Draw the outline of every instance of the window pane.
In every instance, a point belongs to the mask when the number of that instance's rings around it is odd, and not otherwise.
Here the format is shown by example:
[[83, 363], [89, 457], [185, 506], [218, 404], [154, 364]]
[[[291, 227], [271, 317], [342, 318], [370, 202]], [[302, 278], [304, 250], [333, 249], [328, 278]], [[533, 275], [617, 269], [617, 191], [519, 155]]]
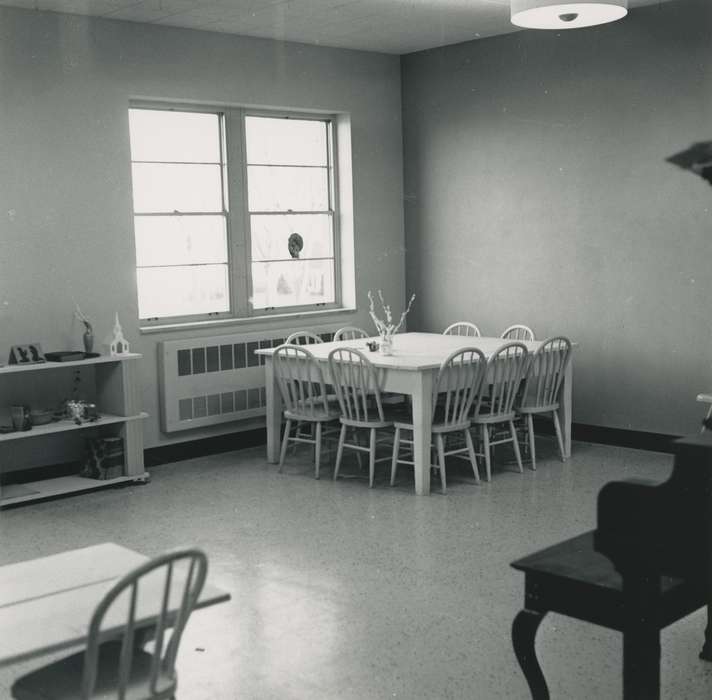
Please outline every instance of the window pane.
[[332, 218], [329, 214], [307, 215], [286, 214], [288, 215], [251, 215], [251, 241], [252, 259], [256, 261], [299, 258], [304, 259], [319, 257], [333, 257], [332, 234]]
[[129, 109], [129, 116], [131, 155], [133, 161], [197, 162], [220, 163], [220, 117], [216, 114], [138, 109]]
[[327, 165], [327, 124], [323, 121], [257, 117], [247, 116], [245, 121], [248, 164], [305, 165]]
[[135, 213], [158, 212], [219, 212], [223, 210], [222, 195], [221, 169], [218, 165], [152, 164], [134, 163], [132, 167], [133, 171], [133, 186], [134, 208]]
[[248, 166], [248, 198], [250, 211], [326, 211], [329, 206], [327, 168], [276, 167]]
[[256, 262], [252, 264], [253, 297], [252, 302], [254, 308], [281, 307], [334, 302], [334, 284], [333, 261], [290, 260], [277, 262]]
[[135, 216], [135, 223], [137, 266], [148, 266], [215, 263], [224, 263], [228, 261], [225, 217], [218, 215], [196, 216]]
[[205, 266], [186, 266], [159, 268], [141, 268], [137, 269], [139, 310], [139, 318], [165, 317], [229, 311], [228, 280], [228, 265], [207, 265]]

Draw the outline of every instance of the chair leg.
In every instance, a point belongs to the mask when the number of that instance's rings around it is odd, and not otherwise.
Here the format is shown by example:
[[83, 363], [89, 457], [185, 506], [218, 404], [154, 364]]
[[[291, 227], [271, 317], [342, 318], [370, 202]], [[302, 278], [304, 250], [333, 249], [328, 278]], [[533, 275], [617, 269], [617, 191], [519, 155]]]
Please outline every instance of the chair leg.
[[527, 428], [529, 447], [530, 454], [531, 460], [531, 466], [532, 470], [536, 470], [535, 436], [534, 431], [533, 418], [533, 414], [529, 413], [527, 415]]
[[341, 461], [343, 453], [344, 443], [347, 427], [344, 423], [341, 427], [337, 450], [337, 453], [333, 478], [335, 480], [337, 479]]
[[488, 482], [491, 481], [491, 461], [490, 450], [489, 433], [488, 426], [484, 423], [481, 427], [482, 434], [483, 450], [485, 456], [486, 472], [486, 479]]
[[554, 423], [555, 429], [561, 457], [562, 462], [566, 462], [566, 458], [564, 448], [561, 427], [557, 411], [552, 412]]
[[443, 495], [446, 493], [446, 475], [445, 466], [444, 443], [443, 434], [437, 434], [436, 439], [438, 455], [438, 461]]
[[468, 429], [463, 431], [465, 435], [465, 439], [476, 483], [480, 483], [480, 479], [476, 456], [470, 432]]
[[400, 445], [400, 435], [401, 429], [396, 427], [395, 431], [393, 448], [392, 459], [391, 472], [391, 476], [390, 485], [394, 487], [396, 476]]
[[291, 425], [292, 421], [288, 419], [286, 422], [285, 430], [281, 449], [280, 453], [280, 457], [278, 469], [278, 473], [281, 473], [283, 468], [287, 448], [289, 439], [289, 434], [291, 429]]
[[370, 432], [369, 457], [369, 488], [373, 488], [375, 473], [376, 444], [376, 429], [371, 427]]
[[[359, 428], [353, 427], [353, 440], [356, 445], [360, 446]], [[361, 450], [356, 450], [356, 457], [359, 471], [363, 471], [363, 467], [361, 454]]]
[[315, 479], [320, 479], [320, 464], [321, 456], [322, 434], [322, 424], [319, 420], [315, 425]]
[[518, 466], [519, 472], [523, 474], [523, 468], [519, 446], [515, 427], [513, 421], [509, 421], [509, 427], [515, 454]]

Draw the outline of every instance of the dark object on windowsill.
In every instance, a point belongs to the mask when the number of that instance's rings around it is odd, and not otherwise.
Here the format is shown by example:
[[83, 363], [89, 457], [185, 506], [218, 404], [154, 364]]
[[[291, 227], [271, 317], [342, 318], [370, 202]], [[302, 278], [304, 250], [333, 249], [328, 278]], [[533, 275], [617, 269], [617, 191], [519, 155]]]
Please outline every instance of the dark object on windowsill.
[[77, 351], [59, 351], [57, 352], [49, 352], [45, 353], [45, 359], [51, 362], [63, 362], [78, 361], [95, 358], [100, 356], [100, 353]]
[[368, 341], [366, 344], [370, 352], [374, 352], [378, 350], [379, 346], [378, 342], [374, 341]]

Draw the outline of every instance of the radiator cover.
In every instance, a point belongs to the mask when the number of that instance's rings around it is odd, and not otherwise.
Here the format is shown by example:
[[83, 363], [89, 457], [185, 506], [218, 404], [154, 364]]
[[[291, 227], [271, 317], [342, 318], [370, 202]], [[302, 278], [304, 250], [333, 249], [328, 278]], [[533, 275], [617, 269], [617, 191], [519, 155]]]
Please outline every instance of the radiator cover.
[[[204, 427], [266, 415], [264, 357], [253, 354], [255, 349], [275, 347], [283, 343], [287, 336], [303, 327], [289, 329], [244, 333], [159, 342], [158, 350], [161, 412], [161, 429], [167, 433]], [[326, 343], [332, 339], [337, 326], [330, 328], [313, 329]]]

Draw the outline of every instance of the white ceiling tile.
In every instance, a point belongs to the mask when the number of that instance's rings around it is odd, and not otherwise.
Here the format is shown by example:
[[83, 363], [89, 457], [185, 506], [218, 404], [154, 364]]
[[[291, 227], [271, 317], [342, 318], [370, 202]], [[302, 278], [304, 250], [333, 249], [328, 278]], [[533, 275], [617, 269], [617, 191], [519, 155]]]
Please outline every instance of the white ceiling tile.
[[[101, 16], [111, 19], [158, 24], [330, 46], [399, 54], [515, 31], [509, 20], [509, 0], [0, 0], [0, 5], [85, 15]], [[629, 8], [647, 5], [678, 0], [629, 0]]]

